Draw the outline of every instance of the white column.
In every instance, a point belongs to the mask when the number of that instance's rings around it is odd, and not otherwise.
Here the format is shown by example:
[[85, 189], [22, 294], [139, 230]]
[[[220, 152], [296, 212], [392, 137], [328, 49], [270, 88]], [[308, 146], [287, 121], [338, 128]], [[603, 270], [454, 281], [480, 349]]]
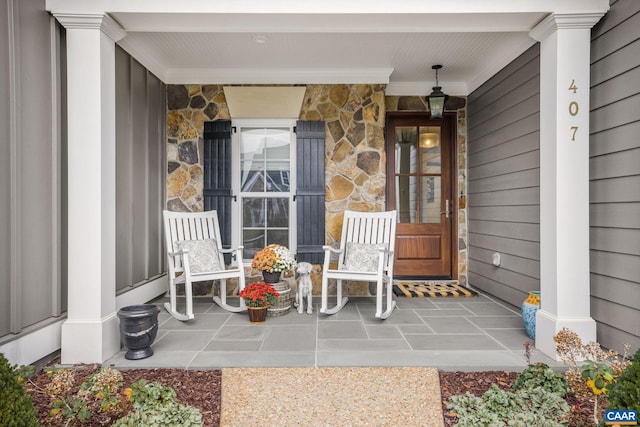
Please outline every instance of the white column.
[[590, 77], [590, 30], [603, 14], [583, 15], [551, 15], [533, 29], [530, 35], [541, 43], [540, 68], [540, 207], [541, 240], [540, 249], [541, 308], [536, 316], [536, 349], [557, 360], [556, 347], [553, 336], [565, 327], [577, 333], [584, 342], [596, 341], [596, 323], [590, 316], [589, 216], [589, 99]]
[[65, 15], [55, 15], [66, 29], [67, 51], [68, 122], [68, 316], [62, 327], [62, 363], [100, 363], [119, 351], [120, 345], [116, 304], [115, 271], [115, 190], [116, 178], [115, 135], [115, 42], [124, 36], [124, 31], [107, 15]]

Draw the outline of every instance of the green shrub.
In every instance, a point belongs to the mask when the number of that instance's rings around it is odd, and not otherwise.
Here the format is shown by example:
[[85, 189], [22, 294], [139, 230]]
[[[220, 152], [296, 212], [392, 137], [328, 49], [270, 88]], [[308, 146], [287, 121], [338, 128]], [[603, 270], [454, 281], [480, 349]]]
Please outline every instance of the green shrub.
[[611, 385], [607, 388], [608, 404], [608, 409], [631, 409], [640, 412], [640, 348], [633, 357], [631, 363]]
[[488, 391], [481, 397], [474, 396], [467, 392], [463, 395], [452, 396], [448, 408], [452, 410], [457, 414], [459, 427], [504, 427], [508, 426], [521, 427], [539, 426], [552, 427], [561, 427], [566, 426], [569, 412], [569, 407], [565, 400], [557, 394], [549, 392], [542, 387], [536, 387], [532, 389], [522, 389], [517, 394], [509, 391], [505, 391], [493, 384]]
[[536, 363], [526, 368], [516, 379], [511, 389], [515, 391], [540, 387], [551, 393], [557, 394], [561, 397], [565, 397], [569, 389], [567, 379], [563, 374], [556, 372], [547, 365], [543, 363]]
[[0, 425], [4, 427], [23, 427], [38, 426], [35, 409], [30, 398], [26, 393], [23, 385], [19, 379], [20, 375], [20, 368], [11, 366], [6, 358], [0, 352]]
[[132, 392], [131, 397], [133, 404], [133, 408], [130, 413], [116, 422], [114, 426], [119, 427], [132, 426], [130, 427], [147, 426], [171, 426], [194, 427], [203, 425], [202, 414], [195, 408], [180, 404], [176, 399], [176, 394], [173, 389], [156, 382], [148, 384], [143, 379], [132, 385]]

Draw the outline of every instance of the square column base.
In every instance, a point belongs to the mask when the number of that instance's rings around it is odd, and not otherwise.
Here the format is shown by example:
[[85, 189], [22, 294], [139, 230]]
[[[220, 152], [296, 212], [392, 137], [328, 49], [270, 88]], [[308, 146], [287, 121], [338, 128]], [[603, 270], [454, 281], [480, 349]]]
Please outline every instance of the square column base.
[[566, 328], [578, 334], [583, 343], [596, 342], [596, 322], [590, 317], [572, 317], [566, 318], [558, 317], [548, 312], [541, 309], [536, 314], [536, 332], [535, 347], [545, 355], [557, 361], [561, 360], [558, 356], [556, 350], [556, 344], [553, 338], [556, 334], [564, 328]]
[[101, 363], [116, 354], [120, 349], [119, 320], [115, 312], [100, 321], [91, 321], [69, 320], [65, 321], [62, 326], [61, 347], [61, 364], [89, 363]]

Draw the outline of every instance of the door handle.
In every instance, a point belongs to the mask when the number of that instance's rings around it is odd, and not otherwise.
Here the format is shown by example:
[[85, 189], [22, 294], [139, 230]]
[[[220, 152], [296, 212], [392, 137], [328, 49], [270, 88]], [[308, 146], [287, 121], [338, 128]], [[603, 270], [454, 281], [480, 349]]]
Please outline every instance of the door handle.
[[449, 216], [452, 212], [450, 210], [450, 200], [447, 199], [445, 202], [445, 211], [441, 212], [441, 216], [443, 213], [445, 216], [445, 218], [449, 218]]

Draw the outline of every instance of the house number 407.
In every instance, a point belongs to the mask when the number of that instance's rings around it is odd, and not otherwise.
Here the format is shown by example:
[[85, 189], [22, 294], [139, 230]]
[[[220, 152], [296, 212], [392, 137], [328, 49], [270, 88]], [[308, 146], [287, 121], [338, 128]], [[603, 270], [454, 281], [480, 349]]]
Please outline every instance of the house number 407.
[[[571, 101], [568, 106], [569, 114], [572, 116], [576, 116], [579, 111], [579, 105], [577, 101]], [[576, 134], [578, 130], [578, 126], [570, 126], [571, 136], [571, 141], [575, 141]], [[575, 94], [578, 88], [575, 84], [575, 80], [573, 78], [568, 90], [573, 92]]]

